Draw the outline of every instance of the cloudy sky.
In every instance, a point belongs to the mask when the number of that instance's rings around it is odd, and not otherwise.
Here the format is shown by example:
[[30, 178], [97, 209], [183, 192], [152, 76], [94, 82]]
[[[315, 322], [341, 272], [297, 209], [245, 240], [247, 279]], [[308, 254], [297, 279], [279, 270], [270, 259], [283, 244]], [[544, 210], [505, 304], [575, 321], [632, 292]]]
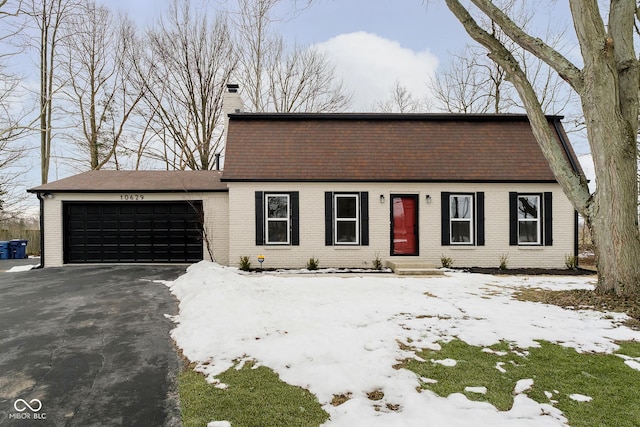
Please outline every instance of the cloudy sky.
[[[309, 7], [305, 0], [288, 0], [283, 2], [279, 9], [284, 18], [275, 26], [287, 42], [304, 46], [314, 45], [323, 50], [333, 60], [347, 87], [353, 94], [353, 110], [369, 110], [372, 104], [387, 99], [396, 80], [418, 99], [427, 95], [427, 80], [452, 51], [462, 49], [469, 39], [463, 29], [441, 0], [314, 0]], [[104, 4], [128, 14], [142, 25], [151, 24], [167, 6], [171, 0], [101, 0]], [[196, 4], [208, 3], [210, 8], [225, 7], [225, 1], [191, 0]], [[290, 11], [295, 7], [299, 10], [294, 14]]]
[[[276, 30], [281, 33], [287, 42], [303, 46], [314, 45], [323, 50], [334, 63], [347, 88], [353, 95], [352, 111], [369, 111], [374, 103], [387, 100], [396, 81], [406, 88], [415, 99], [429, 98], [427, 82], [439, 67], [445, 66], [452, 52], [460, 52], [471, 40], [460, 24], [444, 4], [444, 0], [315, 0], [307, 7], [307, 0], [283, 0], [279, 14], [284, 18], [277, 23]], [[172, 0], [97, 0], [112, 9], [127, 14], [142, 26], [153, 25]], [[555, 7], [536, 10], [540, 21], [557, 27], [559, 20], [567, 18], [566, 4], [548, 0]], [[190, 0], [195, 7], [206, 5], [212, 9], [230, 7], [235, 4], [235, 0]], [[37, 173], [34, 174], [33, 183], [38, 184]], [[292, 14], [293, 6], [297, 6], [297, 12]], [[51, 179], [63, 178], [52, 174]]]
[[[283, 18], [276, 26], [287, 42], [304, 46], [314, 45], [325, 51], [334, 62], [346, 85], [353, 94], [352, 111], [370, 110], [373, 103], [387, 99], [396, 80], [418, 99], [428, 96], [428, 81], [438, 67], [446, 64], [452, 52], [460, 52], [471, 40], [457, 20], [444, 4], [444, 0], [312, 0], [309, 6], [309, 0], [283, 0], [276, 13]], [[114, 9], [127, 13], [141, 25], [152, 24], [167, 7], [171, 0], [98, 0]], [[551, 0], [544, 0], [536, 4], [552, 4], [551, 8], [538, 7], [535, 18], [545, 26], [559, 27], [566, 26], [567, 5]], [[207, 5], [210, 9], [234, 8], [235, 0], [190, 0], [195, 7]]]

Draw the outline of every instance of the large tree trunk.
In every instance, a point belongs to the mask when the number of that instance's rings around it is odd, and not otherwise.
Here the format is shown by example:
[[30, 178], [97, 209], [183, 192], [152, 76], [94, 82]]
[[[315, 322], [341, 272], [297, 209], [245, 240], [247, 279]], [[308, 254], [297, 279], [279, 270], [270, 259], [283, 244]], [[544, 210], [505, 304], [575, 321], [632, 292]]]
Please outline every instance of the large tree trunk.
[[597, 290], [602, 293], [613, 292], [619, 295], [637, 295], [640, 290], [640, 233], [638, 227], [637, 200], [637, 155], [639, 66], [634, 47], [635, 2], [630, 0], [612, 2], [606, 27], [601, 19], [597, 2], [593, 0], [571, 0], [570, 6], [584, 62], [582, 73], [584, 85], [579, 93], [596, 174], [597, 189], [588, 219], [592, 225], [599, 278]]
[[[638, 187], [637, 188], [636, 137], [637, 123], [629, 123], [617, 108], [602, 108], [602, 105], [615, 105], [616, 91], [606, 85], [592, 86], [588, 84], [583, 100], [587, 130], [591, 144], [592, 154], [597, 180], [597, 190], [587, 219], [591, 223], [596, 253], [596, 260], [599, 277], [597, 290], [602, 293], [613, 292], [619, 295], [627, 295], [638, 294], [640, 290], [640, 234], [638, 230], [637, 201]], [[598, 79], [592, 74], [599, 74], [604, 79], [614, 79], [602, 74], [607, 73], [607, 69], [587, 74], [591, 78]], [[600, 104], [600, 108], [595, 108], [594, 104]]]

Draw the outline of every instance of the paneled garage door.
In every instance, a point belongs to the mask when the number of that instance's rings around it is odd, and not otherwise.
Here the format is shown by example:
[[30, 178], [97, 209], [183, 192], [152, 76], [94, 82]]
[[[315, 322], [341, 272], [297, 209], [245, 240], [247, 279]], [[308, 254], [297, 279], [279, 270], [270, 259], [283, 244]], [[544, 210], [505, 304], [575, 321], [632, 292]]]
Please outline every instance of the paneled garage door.
[[200, 218], [202, 210], [202, 202], [65, 202], [63, 206], [64, 216], [64, 263], [111, 263], [130, 262], [134, 263], [157, 262], [196, 262], [203, 259], [203, 247]]

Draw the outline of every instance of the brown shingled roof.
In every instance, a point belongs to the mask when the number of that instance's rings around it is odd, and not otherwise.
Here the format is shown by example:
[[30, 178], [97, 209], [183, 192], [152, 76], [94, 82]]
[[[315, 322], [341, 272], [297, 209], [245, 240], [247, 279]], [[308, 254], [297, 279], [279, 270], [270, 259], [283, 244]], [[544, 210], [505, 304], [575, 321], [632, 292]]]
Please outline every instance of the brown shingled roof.
[[220, 181], [222, 171], [134, 171], [112, 170], [99, 170], [86, 172], [33, 188], [27, 191], [32, 192], [112, 192], [131, 191], [150, 192], [219, 191], [227, 191], [227, 185]]
[[[252, 114], [231, 114], [227, 140], [223, 181], [394, 181], [417, 182], [440, 181], [553, 182], [555, 178], [534, 137], [526, 115], [454, 115], [432, 114]], [[558, 135], [556, 124], [565, 138], [559, 117], [548, 117], [554, 134]], [[575, 160], [572, 149], [568, 147], [569, 155]]]

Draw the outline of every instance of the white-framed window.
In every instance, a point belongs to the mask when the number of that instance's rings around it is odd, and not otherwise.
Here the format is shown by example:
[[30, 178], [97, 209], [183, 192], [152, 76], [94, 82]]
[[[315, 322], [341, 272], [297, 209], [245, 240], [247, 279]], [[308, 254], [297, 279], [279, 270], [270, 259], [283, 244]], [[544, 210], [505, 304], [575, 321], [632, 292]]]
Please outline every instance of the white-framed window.
[[452, 245], [459, 244], [474, 244], [473, 238], [474, 234], [473, 225], [473, 196], [462, 194], [451, 194], [449, 197], [450, 242]]
[[518, 228], [517, 232], [518, 240], [518, 244], [523, 245], [537, 245], [541, 244], [541, 214], [540, 210], [541, 204], [541, 199], [540, 195], [517, 195], [517, 224]]
[[360, 241], [360, 225], [359, 208], [360, 206], [358, 194], [334, 194], [334, 244], [339, 245], [358, 245]]
[[265, 235], [267, 244], [289, 244], [290, 240], [290, 194], [265, 194], [265, 222], [266, 220]]

